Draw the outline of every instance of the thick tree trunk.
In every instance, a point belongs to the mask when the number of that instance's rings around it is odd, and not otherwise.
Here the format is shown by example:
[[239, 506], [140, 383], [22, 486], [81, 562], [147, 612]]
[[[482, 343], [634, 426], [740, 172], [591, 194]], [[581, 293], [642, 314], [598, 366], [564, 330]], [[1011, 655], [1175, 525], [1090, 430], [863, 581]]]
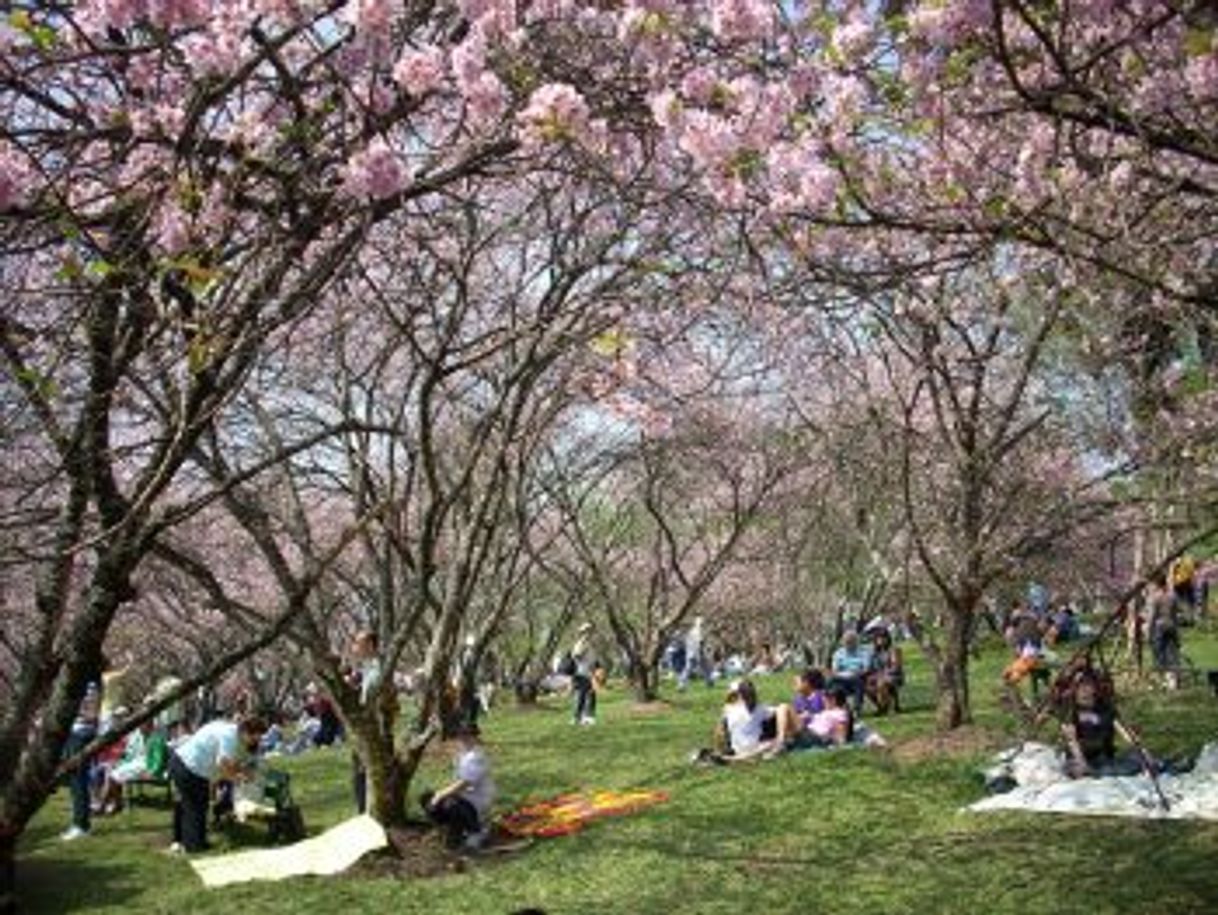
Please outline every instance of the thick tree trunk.
[[968, 680], [969, 638], [971, 627], [972, 608], [948, 607], [943, 635], [944, 643], [936, 664], [937, 694], [937, 725], [942, 730], [951, 730], [971, 721]]
[[6, 823], [0, 823], [0, 915], [11, 915], [17, 911], [16, 896], [15, 862], [16, 840], [20, 830], [11, 827]]
[[533, 680], [518, 679], [514, 686], [514, 691], [516, 699], [518, 705], [531, 706], [537, 704], [540, 691], [540, 686], [538, 682]]
[[656, 701], [658, 697], [659, 671], [658, 663], [649, 663], [642, 658], [632, 657], [630, 661], [630, 680], [633, 687], [637, 701], [645, 703]]
[[410, 779], [405, 776], [392, 744], [382, 740], [376, 740], [369, 746], [362, 748], [361, 755], [367, 774], [367, 797], [368, 813], [381, 824], [387, 827], [404, 825], [406, 818], [406, 790]]

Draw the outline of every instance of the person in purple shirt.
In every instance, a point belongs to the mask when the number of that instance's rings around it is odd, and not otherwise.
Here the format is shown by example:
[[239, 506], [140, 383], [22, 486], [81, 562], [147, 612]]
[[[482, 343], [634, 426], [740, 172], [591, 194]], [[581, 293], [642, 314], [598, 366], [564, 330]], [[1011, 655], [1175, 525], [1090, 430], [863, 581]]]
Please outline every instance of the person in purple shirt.
[[819, 669], [810, 668], [797, 675], [794, 685], [795, 691], [791, 705], [792, 709], [799, 720], [802, 728], [806, 729], [813, 715], [825, 709], [825, 677]]

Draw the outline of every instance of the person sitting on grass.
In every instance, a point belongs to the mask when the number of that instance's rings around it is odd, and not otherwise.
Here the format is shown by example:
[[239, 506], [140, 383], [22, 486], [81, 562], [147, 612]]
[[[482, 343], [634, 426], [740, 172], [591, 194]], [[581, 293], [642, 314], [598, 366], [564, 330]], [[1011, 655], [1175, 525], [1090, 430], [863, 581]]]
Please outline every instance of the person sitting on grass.
[[796, 739], [802, 729], [800, 720], [789, 704], [770, 706], [759, 703], [755, 686], [750, 680], [736, 680], [730, 686], [717, 734], [716, 754], [701, 753], [698, 757], [700, 761], [709, 758], [717, 762], [741, 762], [771, 757], [781, 752]]
[[820, 746], [841, 746], [851, 743], [854, 738], [854, 718], [849, 707], [847, 692], [839, 686], [830, 689], [826, 694], [826, 707], [812, 716], [807, 726], [807, 732], [814, 744]]
[[873, 651], [872, 670], [867, 682], [866, 691], [880, 714], [885, 714], [890, 709], [899, 714], [900, 710], [899, 692], [905, 681], [903, 666], [903, 654], [900, 648], [894, 645], [890, 631], [885, 627], [880, 626], [873, 629], [871, 634]]
[[832, 677], [829, 684], [830, 688], [841, 687], [852, 699], [855, 716], [861, 716], [867, 679], [872, 669], [873, 661], [873, 653], [870, 646], [860, 644], [858, 633], [849, 629], [843, 636], [841, 645], [832, 655]]
[[479, 740], [480, 734], [476, 725], [467, 722], [459, 726], [456, 736], [458, 748], [454, 766], [454, 780], [437, 792], [425, 791], [419, 800], [429, 819], [445, 829], [446, 846], [451, 849], [479, 850], [485, 845], [490, 833], [490, 815], [495, 795], [495, 787], [490, 775], [490, 764]]
[[1075, 674], [1065, 702], [1065, 718], [1060, 727], [1069, 754], [1068, 770], [1071, 777], [1122, 775], [1135, 775], [1149, 763], [1140, 754], [1132, 753], [1117, 758], [1114, 739], [1118, 735], [1134, 748], [1138, 745], [1133, 736], [1117, 717], [1110, 684], [1093, 669], [1086, 667]]
[[794, 685], [795, 691], [791, 705], [793, 711], [799, 721], [801, 728], [806, 728], [814, 715], [825, 709], [825, 677], [819, 669], [809, 668], [797, 675]]

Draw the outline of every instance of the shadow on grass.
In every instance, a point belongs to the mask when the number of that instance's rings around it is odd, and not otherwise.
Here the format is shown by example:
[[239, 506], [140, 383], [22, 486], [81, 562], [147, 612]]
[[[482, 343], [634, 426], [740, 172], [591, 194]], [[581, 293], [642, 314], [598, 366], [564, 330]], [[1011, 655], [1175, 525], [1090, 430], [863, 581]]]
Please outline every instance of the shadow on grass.
[[123, 907], [146, 889], [141, 880], [140, 870], [136, 862], [86, 860], [39, 855], [34, 857], [19, 858], [17, 865], [17, 896], [19, 911], [27, 913], [59, 913], [89, 910], [107, 906]]

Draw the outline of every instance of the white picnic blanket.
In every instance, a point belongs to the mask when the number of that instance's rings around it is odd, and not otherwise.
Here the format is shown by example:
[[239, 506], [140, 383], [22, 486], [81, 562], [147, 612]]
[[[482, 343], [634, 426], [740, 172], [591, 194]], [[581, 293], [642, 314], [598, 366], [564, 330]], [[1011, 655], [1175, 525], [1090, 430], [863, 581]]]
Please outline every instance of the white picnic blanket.
[[999, 754], [987, 775], [1004, 766], [1019, 785], [1011, 791], [982, 799], [965, 809], [975, 812], [1006, 810], [1163, 819], [1191, 819], [1218, 820], [1218, 742], [1206, 745], [1192, 771], [1181, 775], [1161, 775], [1158, 780], [1169, 807], [1164, 810], [1152, 781], [1146, 776], [1068, 779], [1059, 755], [1049, 747], [1029, 743], [1014, 753]]
[[189, 862], [206, 887], [211, 888], [229, 884], [257, 880], [275, 881], [306, 874], [331, 875], [347, 869], [369, 852], [386, 846], [388, 840], [383, 827], [370, 816], [363, 815], [348, 820], [315, 837], [280, 848], [255, 850], [226, 855], [193, 859]]

